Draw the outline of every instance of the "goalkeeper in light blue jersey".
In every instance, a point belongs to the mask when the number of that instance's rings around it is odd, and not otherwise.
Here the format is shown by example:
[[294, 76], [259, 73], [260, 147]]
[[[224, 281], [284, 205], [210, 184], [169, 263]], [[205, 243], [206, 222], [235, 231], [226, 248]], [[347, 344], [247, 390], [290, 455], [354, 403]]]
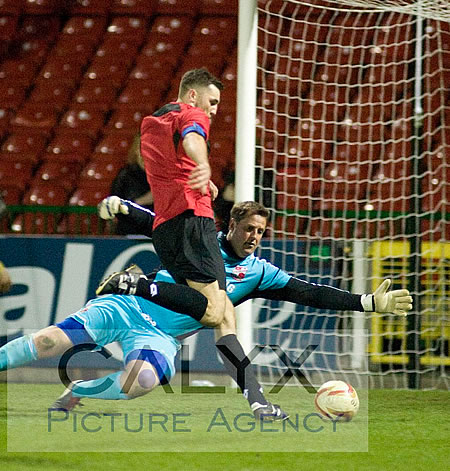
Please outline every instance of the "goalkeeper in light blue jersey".
[[[261, 204], [251, 201], [234, 204], [232, 209], [228, 233], [218, 233], [219, 245], [224, 263], [226, 275], [227, 294], [235, 306], [248, 299], [257, 298], [286, 301], [322, 309], [332, 309], [337, 310], [391, 312], [397, 315], [405, 315], [412, 307], [412, 299], [407, 289], [388, 291], [391, 281], [385, 279], [373, 294], [355, 294], [329, 286], [310, 283], [292, 276], [269, 262], [254, 255], [255, 251], [259, 245], [267, 225], [269, 211]], [[124, 294], [131, 294], [151, 300], [153, 280], [174, 282], [169, 274], [163, 270], [154, 275], [139, 275], [124, 271], [110, 275], [102, 282], [97, 290], [97, 294], [117, 293]], [[122, 200], [116, 196], [110, 196], [99, 203], [99, 216], [105, 219], [124, 218], [133, 221], [136, 233], [151, 237], [154, 214], [134, 203]], [[227, 372], [236, 382], [254, 410], [252, 395], [261, 390], [260, 386], [250, 368], [242, 372], [224, 353], [223, 347], [227, 347], [227, 342], [236, 336], [235, 319], [226, 319], [225, 326], [216, 328], [217, 347]], [[238, 358], [240, 364], [245, 364], [244, 358]], [[261, 397], [259, 404], [266, 399]]]

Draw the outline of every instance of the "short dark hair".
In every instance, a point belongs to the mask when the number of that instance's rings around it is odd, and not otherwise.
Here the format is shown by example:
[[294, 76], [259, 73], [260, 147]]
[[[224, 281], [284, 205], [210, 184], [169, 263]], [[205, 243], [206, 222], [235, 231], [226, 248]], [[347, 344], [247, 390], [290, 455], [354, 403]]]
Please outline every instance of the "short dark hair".
[[263, 217], [267, 220], [269, 219], [270, 213], [268, 209], [260, 203], [253, 201], [245, 201], [238, 203], [234, 204], [231, 210], [230, 214], [232, 219], [233, 219], [238, 223], [246, 218], [254, 215], [258, 215]]
[[180, 83], [179, 92], [180, 97], [184, 96], [186, 92], [190, 89], [200, 87], [207, 87], [210, 85], [216, 86], [219, 90], [223, 90], [224, 86], [222, 82], [213, 75], [205, 68], [198, 69], [193, 69], [186, 72], [183, 76]]

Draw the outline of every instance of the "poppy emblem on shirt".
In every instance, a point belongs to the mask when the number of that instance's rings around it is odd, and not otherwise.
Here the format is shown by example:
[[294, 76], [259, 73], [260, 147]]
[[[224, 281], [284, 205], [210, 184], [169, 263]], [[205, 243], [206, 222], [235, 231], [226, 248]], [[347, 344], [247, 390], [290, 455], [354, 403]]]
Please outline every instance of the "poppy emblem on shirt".
[[234, 268], [233, 269], [231, 274], [234, 280], [239, 281], [243, 281], [245, 277], [247, 271], [247, 267], [239, 266], [239, 265]]

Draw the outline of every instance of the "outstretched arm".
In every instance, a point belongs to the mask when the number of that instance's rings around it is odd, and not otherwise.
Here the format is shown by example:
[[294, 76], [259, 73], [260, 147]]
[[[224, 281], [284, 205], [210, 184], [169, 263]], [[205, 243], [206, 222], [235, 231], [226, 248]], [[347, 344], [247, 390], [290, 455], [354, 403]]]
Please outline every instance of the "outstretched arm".
[[109, 196], [101, 201], [98, 205], [98, 213], [101, 218], [107, 220], [117, 217], [118, 219], [125, 218], [134, 224], [136, 234], [141, 234], [152, 238], [153, 222], [155, 217], [155, 213], [133, 202], [119, 198], [118, 196]]
[[347, 291], [329, 286], [311, 283], [292, 277], [288, 282], [285, 287], [271, 290], [271, 289], [260, 291], [255, 290], [251, 294], [240, 300], [238, 304], [250, 298], [259, 298], [286, 301], [321, 309], [344, 310], [367, 312], [393, 313], [397, 315], [407, 315], [407, 311], [412, 310], [412, 297], [407, 289], [388, 291], [391, 281], [385, 279], [373, 294], [353, 294]]
[[311, 283], [292, 277], [284, 287], [277, 289], [255, 290], [247, 297], [239, 301], [239, 304], [247, 299], [254, 298], [258, 298], [285, 301], [321, 309], [346, 310], [353, 310], [362, 311], [364, 310], [361, 304], [361, 295], [353, 294], [347, 291], [341, 290], [330, 286]]

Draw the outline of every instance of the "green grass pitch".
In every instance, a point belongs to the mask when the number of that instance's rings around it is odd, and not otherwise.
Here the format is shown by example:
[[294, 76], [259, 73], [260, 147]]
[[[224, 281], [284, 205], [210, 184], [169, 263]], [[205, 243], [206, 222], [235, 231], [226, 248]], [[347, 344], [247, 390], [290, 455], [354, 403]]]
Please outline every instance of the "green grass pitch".
[[388, 390], [358, 391], [361, 399], [361, 409], [354, 421], [347, 424], [324, 424], [314, 415], [311, 395], [299, 387], [285, 387], [277, 395], [268, 395], [271, 401], [280, 403], [292, 416], [288, 425], [269, 425], [259, 428], [252, 421], [246, 401], [229, 387], [226, 394], [203, 394], [181, 393], [180, 387], [174, 387], [172, 395], [160, 388], [147, 396], [131, 401], [111, 401], [85, 400], [85, 407], [75, 414], [58, 413], [49, 416], [47, 406], [61, 393], [62, 387], [57, 385], [0, 384], [0, 468], [10, 471], [21, 470], [93, 470], [102, 468], [106, 471], [139, 469], [172, 470], [303, 470], [448, 470], [449, 420], [450, 394], [446, 391], [396, 391]]

